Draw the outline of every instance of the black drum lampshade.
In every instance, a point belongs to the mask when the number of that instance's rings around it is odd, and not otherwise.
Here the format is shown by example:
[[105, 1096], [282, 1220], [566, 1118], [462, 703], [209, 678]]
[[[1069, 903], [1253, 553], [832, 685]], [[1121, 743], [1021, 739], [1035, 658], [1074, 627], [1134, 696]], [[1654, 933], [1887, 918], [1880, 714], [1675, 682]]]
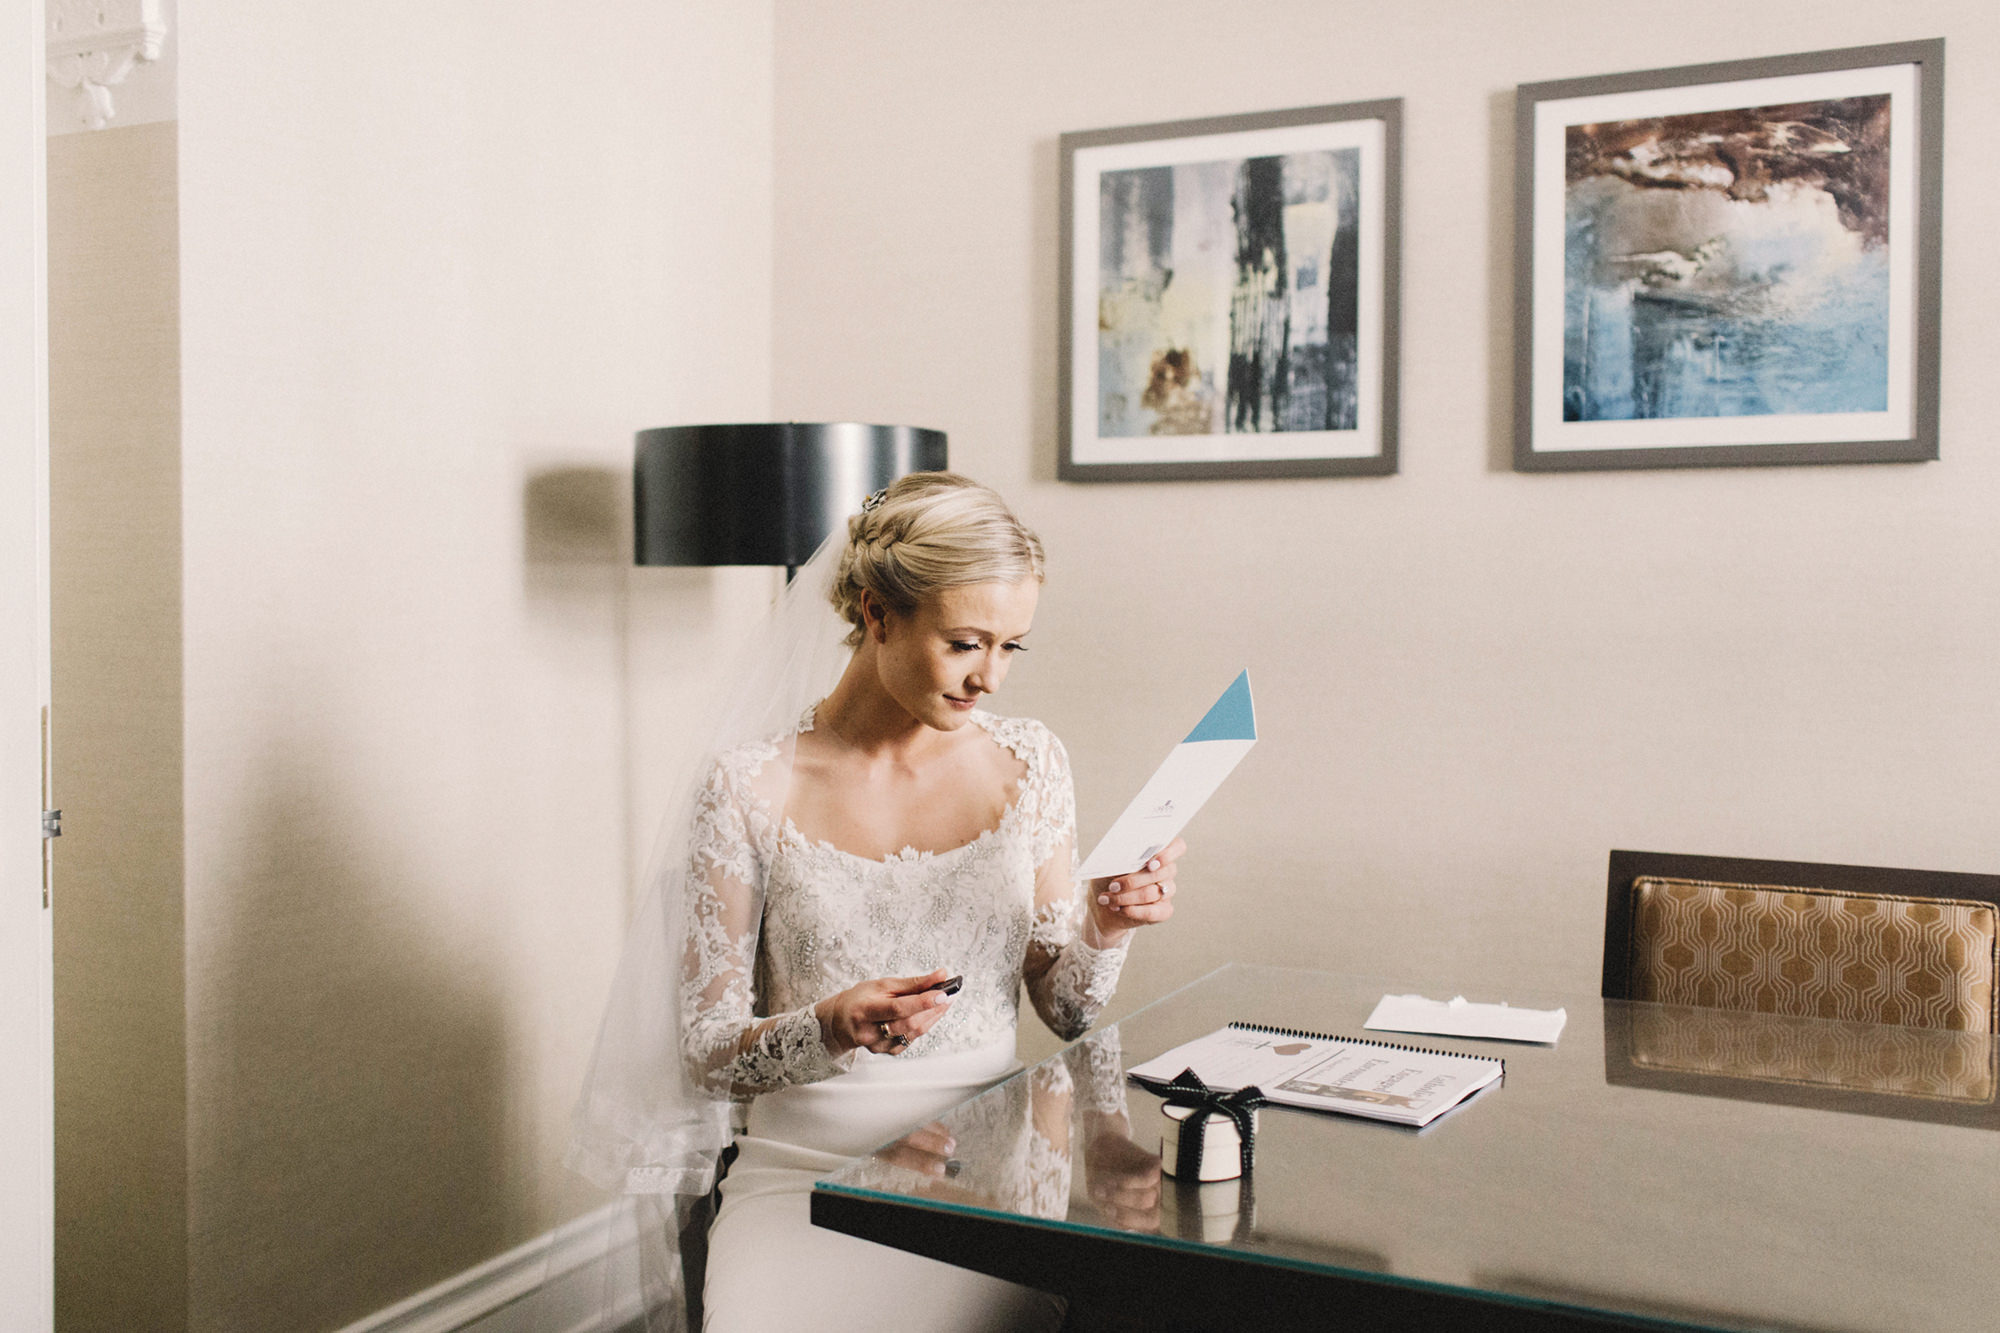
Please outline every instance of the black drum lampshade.
[[947, 468], [947, 439], [941, 430], [855, 423], [756, 423], [661, 427], [637, 432], [635, 486], [636, 561], [641, 565], [784, 565], [789, 577], [870, 493], [911, 472]]

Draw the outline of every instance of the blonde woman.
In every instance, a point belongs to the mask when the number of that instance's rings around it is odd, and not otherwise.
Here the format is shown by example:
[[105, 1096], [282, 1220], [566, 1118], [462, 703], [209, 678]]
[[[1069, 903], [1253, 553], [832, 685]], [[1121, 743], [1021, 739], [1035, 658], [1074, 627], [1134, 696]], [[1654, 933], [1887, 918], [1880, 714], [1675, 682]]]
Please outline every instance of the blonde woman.
[[[1072, 783], [1064, 748], [1041, 723], [985, 711], [1028, 643], [1045, 568], [1041, 544], [992, 490], [952, 473], [914, 473], [877, 494], [803, 571], [776, 615], [780, 629], [740, 671], [744, 692], [773, 698], [790, 721], [717, 749], [694, 793], [661, 872], [658, 928], [676, 951], [678, 1072], [657, 1071], [672, 1088], [614, 1088], [640, 1048], [655, 1059], [662, 1032], [621, 1040], [609, 1018], [579, 1126], [579, 1154], [587, 1160], [606, 1123], [621, 1123], [627, 1182], [665, 1180], [686, 1193], [706, 1189], [724, 1104], [738, 1150], [709, 1239], [704, 1302], [707, 1329], [880, 1328], [891, 1311], [921, 1311], [926, 1329], [1054, 1327], [1061, 1312], [1040, 1293], [809, 1226], [810, 1182], [1013, 1071], [1020, 994], [1059, 1037], [1080, 1036], [1111, 997], [1132, 933], [1171, 916], [1178, 840], [1141, 871], [1110, 881], [1078, 882]], [[845, 662], [823, 698], [811, 685], [831, 648]], [[988, 1181], [994, 1191], [1047, 1189], [1046, 1180]], [[770, 722], [769, 706], [736, 711]]]

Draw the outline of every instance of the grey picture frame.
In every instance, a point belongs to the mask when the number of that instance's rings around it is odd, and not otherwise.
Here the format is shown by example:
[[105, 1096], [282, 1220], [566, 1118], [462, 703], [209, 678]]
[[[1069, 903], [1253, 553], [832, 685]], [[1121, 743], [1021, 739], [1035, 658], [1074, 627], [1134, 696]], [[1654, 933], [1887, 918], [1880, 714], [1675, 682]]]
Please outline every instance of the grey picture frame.
[[[1402, 99], [1395, 98], [1073, 132], [1060, 135], [1058, 355], [1058, 478], [1065, 481], [1100, 482], [1393, 475], [1398, 466]], [[1096, 282], [1095, 272], [1080, 274], [1077, 259], [1078, 182], [1080, 153], [1113, 145], [1160, 145], [1165, 155], [1180, 141], [1359, 121], [1380, 122], [1380, 190], [1379, 235], [1373, 240], [1372, 291], [1379, 293], [1372, 345], [1361, 353], [1375, 370], [1364, 377], [1371, 397], [1371, 451], [1364, 454], [1277, 457], [1145, 458], [1141, 446], [1124, 446], [1126, 457], [1114, 462], [1092, 454], [1096, 438], [1077, 428], [1077, 336], [1077, 317], [1098, 307], [1094, 295], [1085, 307], [1078, 293], [1083, 281]], [[1219, 434], [1195, 438], [1238, 441], [1237, 450], [1252, 436]]]
[[[1516, 105], [1514, 468], [1531, 472], [1621, 469], [1931, 461], [1940, 457], [1938, 432], [1944, 76], [1944, 42], [1941, 38], [1520, 85]], [[1550, 400], [1550, 384], [1562, 389], [1561, 367], [1552, 372], [1546, 360], [1563, 355], [1562, 306], [1547, 299], [1552, 286], [1561, 295], [1561, 280], [1537, 275], [1537, 256], [1549, 263], [1552, 236], [1536, 234], [1538, 205], [1546, 234], [1551, 191], [1561, 192], [1566, 180], [1552, 177], [1548, 164], [1561, 156], [1536, 136], [1561, 116], [1561, 103], [1653, 90], [1699, 90], [1703, 87], [1902, 66], [1915, 67], [1914, 224], [1889, 242], [1915, 248], [1908, 262], [1908, 312], [1889, 333], [1902, 343], [1908, 379], [1892, 378], [1892, 393], [1908, 392], [1905, 409], [1881, 414], [1899, 419], [1899, 427], [1876, 438], [1826, 438], [1804, 429], [1796, 437], [1744, 443], [1674, 443], [1661, 440], [1656, 421], [1622, 421], [1588, 436], [1565, 431], [1574, 423]], [[1771, 104], [1743, 100], [1743, 89], [1719, 89], [1714, 112]], [[1619, 443], [1617, 426], [1644, 425], [1629, 448]], [[1688, 99], [1677, 91], [1673, 100], [1684, 107]], [[1577, 447], [1577, 438], [1592, 440], [1591, 447]]]

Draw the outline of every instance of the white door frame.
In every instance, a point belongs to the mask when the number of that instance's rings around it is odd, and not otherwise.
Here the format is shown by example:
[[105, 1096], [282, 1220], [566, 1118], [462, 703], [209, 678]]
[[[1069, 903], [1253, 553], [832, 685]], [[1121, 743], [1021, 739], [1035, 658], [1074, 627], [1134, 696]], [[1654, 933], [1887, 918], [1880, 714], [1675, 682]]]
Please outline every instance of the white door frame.
[[47, 503], [46, 164], [44, 69], [45, 0], [0, 0], [0, 255], [0, 1328], [45, 1333], [53, 1331], [52, 1014], [50, 914], [43, 899], [43, 725], [49, 690]]

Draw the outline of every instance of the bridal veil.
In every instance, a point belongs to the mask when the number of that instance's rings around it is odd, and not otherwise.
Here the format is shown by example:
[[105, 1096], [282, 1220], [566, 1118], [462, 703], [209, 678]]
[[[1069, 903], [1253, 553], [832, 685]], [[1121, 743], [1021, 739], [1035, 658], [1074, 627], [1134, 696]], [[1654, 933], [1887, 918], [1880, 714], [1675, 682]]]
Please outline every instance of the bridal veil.
[[[627, 1194], [704, 1196], [715, 1184], [718, 1159], [731, 1138], [736, 1101], [690, 1070], [682, 1056], [691, 831], [707, 761], [753, 742], [775, 741], [784, 760], [766, 771], [787, 775], [800, 716], [831, 689], [852, 653], [843, 643], [849, 628], [830, 605], [829, 594], [848, 536], [845, 525], [827, 538], [790, 583], [723, 676], [709, 716], [714, 723], [700, 756], [676, 784], [643, 877], [641, 907], [632, 922], [573, 1122], [567, 1165], [601, 1188]], [[755, 957], [755, 921], [744, 943], [745, 956]], [[783, 810], [782, 793], [771, 809]]]

